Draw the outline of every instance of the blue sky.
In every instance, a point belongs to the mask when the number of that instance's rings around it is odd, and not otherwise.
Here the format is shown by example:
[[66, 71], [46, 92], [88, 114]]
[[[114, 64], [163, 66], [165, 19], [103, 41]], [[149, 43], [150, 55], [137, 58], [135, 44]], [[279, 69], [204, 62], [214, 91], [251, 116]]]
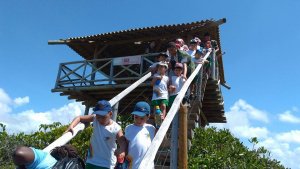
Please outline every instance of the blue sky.
[[27, 1], [5, 0], [0, 2], [0, 70], [1, 74], [0, 83], [0, 122], [7, 124], [7, 129], [13, 131], [33, 131], [41, 122], [48, 123], [55, 121], [60, 121], [67, 124], [74, 116], [81, 114], [83, 107], [79, 104], [50, 91], [54, 85], [59, 63], [83, 59], [65, 45], [48, 45], [46, 41], [115, 31], [140, 27], [191, 22], [210, 18], [219, 19], [225, 17], [228, 22], [220, 26], [222, 51], [226, 52], [223, 59], [226, 79], [232, 90], [222, 89], [225, 101], [225, 106], [228, 123], [219, 127], [227, 127], [238, 137], [243, 141], [250, 137], [257, 136], [263, 145], [270, 149], [273, 157], [282, 161], [288, 167], [299, 168], [295, 162], [300, 160], [300, 132], [299, 128], [300, 120], [300, 85], [298, 65], [300, 61], [297, 51], [300, 38], [300, 2], [296, 0], [277, 1], [267, 0], [256, 0], [244, 2], [236, 0], [223, 1], [217, 0], [212, 3], [201, 1], [152, 1], [146, 2], [137, 0], [121, 1], [81, 1], [49, 1], [31, 0]]

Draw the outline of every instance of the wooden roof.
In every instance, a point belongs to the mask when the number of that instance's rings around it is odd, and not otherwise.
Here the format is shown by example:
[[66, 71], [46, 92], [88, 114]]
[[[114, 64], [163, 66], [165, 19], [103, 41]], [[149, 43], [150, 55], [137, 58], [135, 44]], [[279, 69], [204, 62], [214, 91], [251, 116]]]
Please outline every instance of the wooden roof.
[[[99, 34], [80, 37], [75, 37], [53, 41], [49, 41], [49, 44], [66, 44], [72, 49], [85, 59], [90, 60], [96, 58], [111, 58], [115, 57], [135, 55], [144, 54], [146, 47], [153, 41], [157, 43], [156, 52], [166, 51], [166, 46], [169, 41], [173, 41], [177, 38], [183, 38], [186, 42], [195, 36], [200, 37], [198, 38], [203, 39], [205, 33], [209, 32], [211, 36], [211, 39], [217, 40], [220, 48], [219, 54], [221, 55], [221, 47], [219, 31], [219, 26], [227, 21], [224, 17], [223, 19], [217, 20], [209, 19], [211, 20], [205, 20], [188, 23], [177, 24], [156, 26], [124, 30]], [[224, 71], [222, 59], [222, 56], [218, 57], [220, 78], [222, 84], [225, 83]]]

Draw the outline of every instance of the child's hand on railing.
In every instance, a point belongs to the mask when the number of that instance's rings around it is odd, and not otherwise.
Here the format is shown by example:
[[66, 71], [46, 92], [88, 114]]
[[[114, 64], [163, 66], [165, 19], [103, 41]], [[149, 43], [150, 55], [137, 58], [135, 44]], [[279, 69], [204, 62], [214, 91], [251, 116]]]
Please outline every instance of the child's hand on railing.
[[73, 136], [74, 134], [74, 130], [72, 126], [69, 126], [65, 132], [63, 133], [66, 133], [71, 132]]

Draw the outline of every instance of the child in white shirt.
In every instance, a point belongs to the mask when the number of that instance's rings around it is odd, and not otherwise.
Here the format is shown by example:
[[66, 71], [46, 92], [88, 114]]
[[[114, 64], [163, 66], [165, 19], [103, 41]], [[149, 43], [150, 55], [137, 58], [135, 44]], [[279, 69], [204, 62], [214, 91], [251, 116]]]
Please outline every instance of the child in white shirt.
[[[111, 119], [112, 115], [112, 109], [111, 105], [108, 101], [104, 100], [100, 100], [95, 107], [93, 114], [89, 115], [79, 116], [74, 119], [67, 130], [73, 132], [73, 128], [80, 122], [86, 123], [89, 122], [93, 122], [93, 133], [90, 140], [90, 144], [87, 156], [86, 165], [86, 169], [100, 168], [113, 169], [116, 163], [116, 156], [121, 159], [125, 157], [125, 151], [127, 146], [126, 144], [126, 140], [121, 129], [120, 125]], [[120, 148], [117, 149], [116, 140], [119, 144]]]
[[165, 62], [159, 62], [157, 66], [158, 70], [156, 71], [158, 72], [153, 75], [153, 78], [151, 82], [151, 86], [153, 86], [153, 93], [152, 100], [152, 104], [154, 107], [154, 115], [156, 112], [156, 107], [159, 106], [161, 112], [160, 115], [156, 116], [155, 115], [156, 127], [159, 128], [161, 124], [161, 121], [165, 118], [166, 112], [166, 106], [168, 106], [168, 92], [169, 78], [166, 74], [166, 72], [168, 68], [168, 64]]
[[[155, 135], [155, 127], [149, 124], [146, 124], [147, 119], [148, 120], [150, 112], [150, 107], [148, 103], [142, 101], [137, 103], [136, 104], [134, 110], [131, 114], [135, 115], [134, 116], [134, 124], [131, 124], [125, 127], [125, 136], [128, 143], [128, 154], [126, 158], [129, 163], [129, 169], [138, 169], [138, 168], [152, 141]], [[150, 167], [148, 168], [152, 168], [154, 169], [154, 162], [152, 162]]]
[[174, 100], [178, 94], [186, 80], [183, 76], [182, 73], [183, 69], [183, 65], [180, 63], [176, 63], [174, 71], [175, 75], [171, 76], [169, 90], [169, 107], [171, 107], [174, 101]]

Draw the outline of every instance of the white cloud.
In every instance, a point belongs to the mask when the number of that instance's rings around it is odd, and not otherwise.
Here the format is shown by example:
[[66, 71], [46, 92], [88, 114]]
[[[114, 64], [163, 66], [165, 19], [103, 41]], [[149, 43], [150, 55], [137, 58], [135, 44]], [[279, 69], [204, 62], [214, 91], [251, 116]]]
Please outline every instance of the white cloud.
[[[293, 115], [291, 111], [288, 110], [281, 114], [279, 114], [279, 120], [283, 122], [296, 123], [300, 123], [300, 118]], [[293, 108], [294, 111], [297, 111], [297, 109]]]
[[258, 127], [242, 126], [238, 126], [236, 127], [231, 131], [236, 134], [237, 134], [241, 137], [250, 138], [254, 137], [261, 138], [267, 138], [267, 137], [269, 133], [268, 129], [264, 127]]
[[296, 143], [300, 144], [300, 130], [290, 130], [292, 131], [277, 134], [276, 137], [276, 139], [283, 142]]
[[11, 100], [4, 90], [1, 88], [0, 89], [0, 115], [3, 114], [7, 113], [11, 111], [11, 107], [10, 109], [9, 105], [11, 102]]
[[271, 158], [276, 159], [279, 161], [283, 162], [282, 163], [285, 167], [289, 167], [295, 169], [299, 169], [300, 153], [300, 148], [299, 146], [295, 148], [294, 148], [287, 143], [283, 141], [283, 142], [275, 138], [271, 137], [261, 141], [258, 145], [258, 146], [262, 146], [264, 147], [271, 152]]
[[[230, 107], [229, 111], [225, 113], [227, 120], [227, 124], [222, 124], [212, 125], [221, 128], [227, 128], [238, 138], [242, 140], [249, 139], [253, 137], [257, 137], [260, 143], [255, 147], [259, 146], [263, 146], [271, 152], [271, 158], [276, 159], [282, 163], [286, 167], [300, 169], [298, 162], [300, 159], [300, 130], [286, 129], [289, 131], [281, 132], [277, 132], [273, 129], [271, 124], [268, 118], [268, 113], [264, 111], [260, 110], [249, 104], [245, 101], [240, 99], [234, 103], [232, 107]], [[286, 111], [283, 113], [278, 115], [280, 121], [298, 123], [300, 118], [296, 117], [290, 111]], [[299, 108], [295, 107], [291, 107], [293, 112], [297, 112]], [[246, 144], [247, 146], [251, 146], [251, 144]], [[280, 122], [276, 121], [276, 124], [278, 124]]]
[[22, 97], [15, 98], [14, 101], [13, 100], [15, 106], [21, 106], [26, 104], [29, 103], [29, 97], [27, 96], [25, 97], [22, 98]]
[[236, 112], [246, 114], [249, 119], [251, 119], [259, 121], [266, 123], [270, 122], [269, 121], [268, 117], [266, 112], [255, 108], [251, 105], [249, 104], [245, 101], [241, 99], [239, 99], [230, 109], [231, 112]]
[[263, 127], [252, 127], [251, 125], [251, 121], [257, 121], [265, 123], [268, 123], [269, 121], [268, 117], [266, 112], [257, 109], [252, 106], [245, 101], [241, 99], [234, 103], [234, 104], [226, 114], [225, 113], [228, 123], [224, 125], [230, 129], [231, 129], [232, 133], [238, 137], [243, 137], [247, 138], [256, 137], [266, 138], [268, 136], [269, 132], [267, 128]]
[[59, 122], [63, 124], [67, 124], [71, 122], [73, 118], [79, 115], [82, 115], [84, 111], [84, 107], [81, 103], [75, 102], [70, 103], [59, 108], [54, 108], [50, 110], [43, 112], [37, 112], [33, 110], [28, 110], [21, 112], [14, 112], [13, 106], [20, 106], [25, 104], [29, 102], [29, 97], [27, 96], [22, 98], [20, 97], [13, 100], [6, 94], [4, 90], [0, 88], [0, 123], [6, 124], [6, 128], [9, 133], [25, 132], [28, 133], [34, 131], [38, 131], [40, 124], [50, 124], [54, 122]]

